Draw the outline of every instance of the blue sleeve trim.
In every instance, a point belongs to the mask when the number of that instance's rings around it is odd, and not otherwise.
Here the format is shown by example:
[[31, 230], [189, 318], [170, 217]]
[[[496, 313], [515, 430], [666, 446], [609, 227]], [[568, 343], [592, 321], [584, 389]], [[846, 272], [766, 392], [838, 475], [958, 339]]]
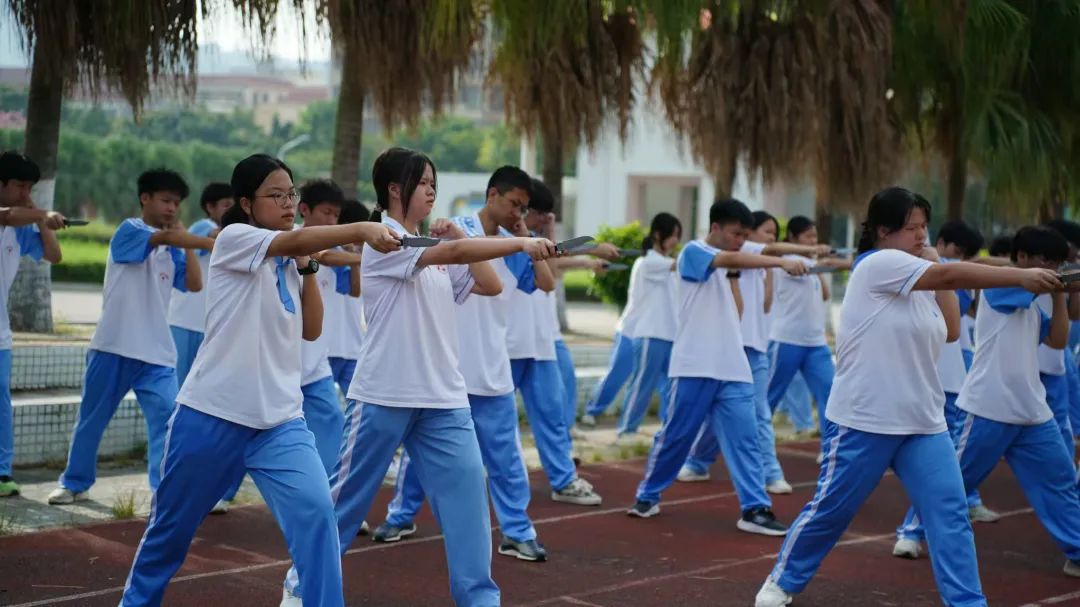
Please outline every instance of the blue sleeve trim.
[[871, 255], [879, 251], [878, 249], [871, 249], [859, 255], [853, 260], [852, 266], [852, 271], [865, 259]]
[[712, 265], [715, 255], [697, 244], [692, 242], [685, 247], [679, 257], [677, 263], [679, 272], [682, 279], [692, 282], [706, 282], [716, 269]]
[[145, 262], [153, 248], [149, 242], [154, 230], [142, 222], [129, 219], [121, 223], [110, 242], [110, 252], [114, 263], [140, 263]]
[[967, 313], [970, 309], [974, 301], [971, 291], [964, 289], [957, 289], [956, 292], [959, 302], [960, 311], [962, 315]]
[[177, 290], [183, 292], [188, 292], [186, 284], [186, 263], [185, 250], [173, 247], [168, 248], [174, 266], [173, 283], [173, 287]]
[[1007, 287], [1005, 288], [986, 289], [982, 292], [989, 306], [996, 311], [1003, 314], [1009, 314], [1020, 309], [1026, 309], [1032, 305], [1036, 299], [1036, 295], [1020, 287]]
[[336, 276], [335, 291], [340, 294], [345, 295], [349, 295], [351, 290], [351, 266], [340, 266], [332, 268]]
[[535, 282], [535, 268], [531, 259], [528, 255], [523, 252], [519, 252], [504, 258], [505, 263], [517, 280], [517, 288], [522, 291], [528, 294], [535, 292], [537, 288]]
[[43, 243], [41, 235], [36, 226], [31, 225], [16, 227], [16, 239], [20, 248], [20, 255], [29, 257], [39, 262], [43, 258], [44, 252]]

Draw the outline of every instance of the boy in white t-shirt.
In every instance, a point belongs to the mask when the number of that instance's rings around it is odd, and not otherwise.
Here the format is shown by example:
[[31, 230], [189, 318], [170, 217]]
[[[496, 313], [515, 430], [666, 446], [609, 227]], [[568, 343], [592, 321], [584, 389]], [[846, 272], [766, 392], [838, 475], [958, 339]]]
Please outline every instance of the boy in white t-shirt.
[[0, 497], [19, 495], [19, 487], [12, 476], [12, 465], [14, 454], [13, 414], [10, 391], [10, 383], [12, 360], [12, 337], [7, 310], [9, 292], [18, 271], [23, 256], [39, 261], [43, 259], [50, 263], [59, 263], [61, 252], [54, 230], [64, 228], [64, 218], [62, 214], [34, 208], [30, 190], [40, 179], [40, 169], [32, 160], [15, 152], [4, 152], [0, 157], [0, 306], [2, 310], [0, 317]]
[[[328, 337], [328, 356], [334, 379], [342, 395], [347, 394], [356, 366], [364, 339], [363, 312], [359, 266], [342, 266], [334, 268], [338, 275], [336, 292], [340, 309], [338, 316], [339, 323]], [[338, 224], [345, 224], [368, 221], [370, 213], [364, 205], [354, 200], [347, 200], [342, 206]], [[359, 254], [362, 247], [349, 246], [342, 248], [347, 252]]]
[[[1012, 469], [1039, 519], [1068, 559], [1064, 571], [1068, 575], [1080, 578], [1080, 495], [1077, 491], [1072, 453], [1048, 403], [1046, 389], [1040, 379], [1040, 345], [1059, 351], [1067, 345], [1069, 324], [1065, 293], [1050, 294], [1052, 312], [1048, 315], [1037, 302], [1039, 296], [1020, 288], [983, 290], [976, 321], [979, 344], [972, 367], [956, 404], [964, 413], [956, 449], [967, 490], [976, 489], [1003, 457]], [[1046, 228], [1027, 227], [1019, 230], [1014, 238], [1012, 261], [1019, 268], [1056, 268], [1067, 254], [1067, 242], [1058, 233]]]
[[[205, 326], [205, 291], [189, 292], [175, 288], [169, 300], [168, 322], [177, 351], [176, 371], [178, 384], [182, 386], [202, 340]], [[205, 187], [200, 198], [200, 206], [207, 217], [196, 222], [187, 229], [194, 236], [213, 236], [219, 228], [222, 216], [233, 204], [232, 189], [228, 183], [212, 182]], [[207, 275], [210, 256], [208, 250], [198, 250], [196, 255], [203, 277]]]
[[48, 497], [49, 504], [69, 504], [83, 498], [96, 479], [97, 450], [106, 427], [127, 391], [134, 390], [147, 422], [149, 485], [157, 489], [167, 420], [174, 409], [178, 387], [175, 368], [176, 350], [166, 319], [172, 288], [190, 291], [202, 290], [202, 274], [194, 251], [212, 249], [213, 239], [188, 233], [178, 219], [180, 202], [188, 195], [188, 186], [177, 173], [160, 168], [142, 173], [137, 182], [142, 217], [124, 220], [110, 241], [105, 278], [102, 315], [90, 343], [80, 407], [71, 442], [67, 464], [57, 487]]
[[710, 231], [704, 240], [690, 241], [676, 260], [680, 283], [680, 307], [669, 367], [672, 385], [666, 420], [656, 436], [634, 506], [627, 513], [643, 519], [658, 514], [661, 492], [673, 483], [704, 420], [711, 419], [739, 499], [741, 514], [736, 527], [743, 531], [774, 536], [785, 535], [787, 528], [776, 520], [765, 487], [757, 430], [755, 395], [752, 372], [744, 352], [740, 321], [732, 284], [737, 284], [740, 269], [779, 267], [796, 274], [805, 273], [805, 267], [796, 261], [740, 252], [752, 224], [751, 212], [743, 203], [735, 200], [719, 200], [710, 208]]
[[[460, 359], [459, 366], [463, 375], [495, 513], [503, 536], [498, 553], [528, 561], [545, 561], [547, 552], [536, 540], [536, 531], [526, 511], [530, 500], [528, 472], [522, 457], [515, 393], [506, 343], [507, 325], [517, 321], [510, 296], [516, 289], [531, 294], [540, 282], [550, 286], [554, 280], [545, 264], [532, 264], [526, 255], [519, 253], [490, 262], [503, 284], [502, 294], [490, 297], [471, 297], [456, 308], [460, 349], [467, 354]], [[533, 185], [529, 176], [519, 168], [506, 166], [496, 170], [489, 181], [485, 206], [474, 215], [454, 217], [453, 221], [470, 238], [511, 237], [528, 212]], [[381, 542], [393, 542], [417, 532], [413, 520], [424, 499], [418, 476], [408, 457], [404, 457], [397, 479], [395, 497], [389, 504], [386, 522], [373, 532], [373, 540]]]

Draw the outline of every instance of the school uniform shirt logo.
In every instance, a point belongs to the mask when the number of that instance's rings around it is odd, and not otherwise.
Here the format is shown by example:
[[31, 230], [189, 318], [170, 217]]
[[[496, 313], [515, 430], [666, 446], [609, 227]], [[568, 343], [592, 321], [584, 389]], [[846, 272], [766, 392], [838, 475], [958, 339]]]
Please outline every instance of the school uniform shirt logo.
[[446, 265], [436, 265], [435, 268], [440, 272], [445, 274], [449, 271]]
[[14, 246], [12, 245], [8, 245], [6, 248], [6, 250], [8, 254], [12, 254], [14, 251]]
[[170, 279], [170, 275], [168, 273], [164, 272], [160, 272], [159, 274], [159, 278], [163, 281], [167, 281]]
[[320, 286], [323, 288], [328, 288], [329, 286], [329, 280], [325, 279], [319, 281]]

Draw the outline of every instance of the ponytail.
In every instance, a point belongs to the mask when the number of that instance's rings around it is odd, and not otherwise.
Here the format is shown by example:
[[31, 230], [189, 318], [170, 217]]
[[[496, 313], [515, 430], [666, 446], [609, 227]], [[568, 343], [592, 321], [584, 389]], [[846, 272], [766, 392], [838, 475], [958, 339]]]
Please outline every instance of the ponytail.
[[654, 217], [651, 223], [649, 233], [642, 241], [642, 249], [644, 253], [654, 248], [658, 240], [662, 242], [677, 233], [681, 236], [682, 230], [681, 223], [678, 218], [669, 213], [661, 212]]
[[857, 254], [860, 255], [874, 248], [876, 243], [876, 238], [868, 221], [864, 221], [862, 224], [862, 230], [857, 247]]

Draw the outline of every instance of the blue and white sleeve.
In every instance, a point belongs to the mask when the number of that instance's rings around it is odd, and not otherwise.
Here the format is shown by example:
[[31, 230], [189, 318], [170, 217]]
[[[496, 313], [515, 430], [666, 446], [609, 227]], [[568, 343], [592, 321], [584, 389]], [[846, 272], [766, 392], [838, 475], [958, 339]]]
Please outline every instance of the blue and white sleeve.
[[39, 262], [43, 258], [44, 252], [43, 243], [39, 229], [34, 225], [29, 225], [16, 228], [16, 238], [20, 248], [20, 255], [29, 257]]
[[141, 221], [137, 221], [133, 219], [128, 219], [121, 223], [110, 242], [110, 253], [115, 263], [140, 263], [145, 262], [153, 248], [149, 241], [155, 230]]
[[1005, 288], [984, 289], [982, 293], [988, 304], [993, 310], [1003, 314], [1009, 314], [1017, 310], [1029, 308], [1036, 300], [1037, 296], [1029, 291], [1020, 287], [1007, 287]]
[[519, 252], [502, 258], [506, 265], [516, 279], [518, 289], [528, 294], [532, 293], [537, 289], [535, 281], [535, 270], [534, 263], [530, 257], [525, 252]]
[[186, 258], [184, 249], [173, 247], [169, 247], [170, 256], [174, 266], [173, 281], [173, 288], [182, 292], [188, 292], [186, 281]]
[[691, 282], [704, 282], [711, 276], [715, 269], [712, 265], [715, 255], [711, 252], [693, 242], [685, 247], [679, 257], [677, 263], [679, 273], [682, 279]]

